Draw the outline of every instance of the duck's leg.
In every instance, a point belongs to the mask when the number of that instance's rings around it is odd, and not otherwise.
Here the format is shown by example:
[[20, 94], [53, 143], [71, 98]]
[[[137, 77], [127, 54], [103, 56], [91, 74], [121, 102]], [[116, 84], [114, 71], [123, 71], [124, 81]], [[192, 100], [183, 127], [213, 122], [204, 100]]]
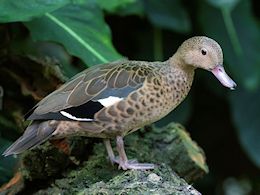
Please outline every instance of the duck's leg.
[[115, 157], [113, 150], [111, 146], [110, 139], [104, 139], [104, 144], [106, 148], [110, 162], [113, 164], [115, 163], [119, 163], [119, 162]]
[[119, 164], [119, 168], [122, 168], [123, 170], [132, 169], [143, 169], [141, 170], [150, 169], [154, 169], [154, 164], [144, 163], [139, 163], [135, 161], [128, 160], [124, 149], [124, 144], [123, 137], [121, 136], [117, 136], [116, 139], [117, 148], [119, 155], [119, 159], [117, 163]]
[[[116, 157], [114, 154], [111, 144], [110, 139], [104, 139], [104, 143], [108, 154], [109, 159], [113, 166], [114, 162], [115, 163], [119, 164], [119, 157]], [[131, 160], [131, 162], [138, 162], [135, 160]]]

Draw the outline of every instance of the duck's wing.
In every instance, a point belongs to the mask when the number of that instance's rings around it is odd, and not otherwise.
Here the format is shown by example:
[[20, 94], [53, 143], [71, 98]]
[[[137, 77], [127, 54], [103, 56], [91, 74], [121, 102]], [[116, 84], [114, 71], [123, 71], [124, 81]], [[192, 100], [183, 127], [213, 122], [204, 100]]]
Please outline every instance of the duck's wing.
[[94, 114], [104, 107], [106, 107], [128, 96], [132, 92], [143, 86], [144, 82], [148, 75], [152, 74], [153, 71], [148, 62], [118, 61], [112, 63], [97, 65], [90, 68], [80, 73], [74, 77], [68, 82], [63, 85], [58, 89], [43, 99], [30, 111], [24, 117], [29, 120], [67, 120], [90, 121], [93, 119]]

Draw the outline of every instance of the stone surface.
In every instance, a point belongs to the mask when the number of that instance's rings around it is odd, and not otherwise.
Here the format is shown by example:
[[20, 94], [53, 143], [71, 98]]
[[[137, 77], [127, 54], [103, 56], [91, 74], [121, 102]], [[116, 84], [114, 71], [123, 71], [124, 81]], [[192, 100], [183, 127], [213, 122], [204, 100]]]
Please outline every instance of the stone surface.
[[[180, 124], [172, 123], [163, 128], [157, 128], [150, 126], [146, 127], [135, 133], [126, 137], [125, 143], [129, 158], [135, 157], [142, 162], [156, 163], [155, 170], [144, 171], [136, 170], [130, 170], [126, 171], [118, 170], [116, 165], [112, 166], [108, 160], [104, 145], [101, 140], [97, 139], [83, 138], [72, 138], [66, 141], [68, 147], [64, 151], [64, 144], [54, 146], [48, 142], [33, 150], [27, 152], [21, 156], [21, 166], [20, 170], [22, 174], [23, 188], [20, 192], [26, 194], [124, 194], [200, 194], [186, 182], [193, 182], [208, 171], [203, 151], [190, 139], [189, 135]], [[11, 185], [9, 189], [5, 189], [5, 192], [15, 192]], [[185, 181], [179, 177], [185, 178]]]

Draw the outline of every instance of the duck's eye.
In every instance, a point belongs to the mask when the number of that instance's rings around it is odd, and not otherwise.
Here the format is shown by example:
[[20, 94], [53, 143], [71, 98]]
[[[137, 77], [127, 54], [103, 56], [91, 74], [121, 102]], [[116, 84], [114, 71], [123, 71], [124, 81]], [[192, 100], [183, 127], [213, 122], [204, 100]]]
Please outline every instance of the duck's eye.
[[202, 55], [206, 55], [207, 53], [208, 52], [204, 49], [201, 50]]

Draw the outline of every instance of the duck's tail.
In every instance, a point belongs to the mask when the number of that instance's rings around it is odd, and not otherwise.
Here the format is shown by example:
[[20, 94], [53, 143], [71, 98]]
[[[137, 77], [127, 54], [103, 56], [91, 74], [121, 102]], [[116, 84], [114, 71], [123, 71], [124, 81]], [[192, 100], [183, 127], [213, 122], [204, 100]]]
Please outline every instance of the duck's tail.
[[51, 125], [51, 121], [35, 121], [30, 125], [29, 125], [22, 136], [13, 143], [10, 147], [6, 149], [2, 155], [7, 156], [21, 153], [26, 150], [38, 145], [42, 143], [52, 136], [52, 134], [55, 130], [57, 126], [57, 124], [53, 123]]

